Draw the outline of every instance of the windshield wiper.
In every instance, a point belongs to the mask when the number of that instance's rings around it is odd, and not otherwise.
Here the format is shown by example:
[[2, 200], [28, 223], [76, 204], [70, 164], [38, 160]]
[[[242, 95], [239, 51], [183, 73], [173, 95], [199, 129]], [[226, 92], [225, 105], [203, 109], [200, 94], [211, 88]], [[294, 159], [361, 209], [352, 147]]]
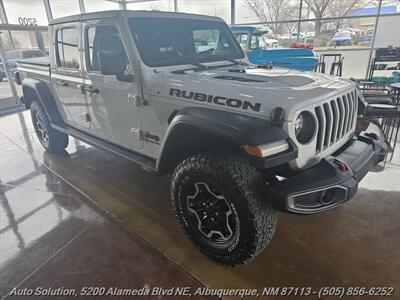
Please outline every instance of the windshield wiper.
[[234, 59], [224, 59], [221, 61], [228, 61], [232, 64], [226, 64], [207, 66], [203, 64], [197, 62], [193, 62], [187, 63], [196, 67], [192, 68], [184, 69], [180, 70], [172, 71], [172, 73], [176, 73], [181, 74], [185, 73], [187, 71], [192, 71], [196, 72], [199, 71], [203, 71], [213, 69], [224, 68], [236, 65], [244, 65], [243, 63]]
[[195, 71], [193, 72], [200, 71], [204, 71], [208, 69], [208, 67], [206, 65], [195, 62], [189, 62], [191, 63], [186, 63], [194, 66], [194, 68], [181, 69], [179, 70], [172, 71], [172, 73], [176, 73], [181, 74], [185, 73], [187, 71]]

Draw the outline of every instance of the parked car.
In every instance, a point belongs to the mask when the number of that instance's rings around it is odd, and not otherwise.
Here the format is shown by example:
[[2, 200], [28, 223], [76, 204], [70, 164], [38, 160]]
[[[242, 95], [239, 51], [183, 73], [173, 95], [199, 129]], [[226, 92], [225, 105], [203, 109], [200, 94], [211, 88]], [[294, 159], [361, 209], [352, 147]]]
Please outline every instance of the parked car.
[[300, 32], [301, 33], [293, 32], [291, 33], [285, 34], [281, 36], [280, 35], [280, 39], [284, 39], [282, 40], [289, 39], [296, 39], [297, 41], [298, 35], [300, 39], [303, 39], [304, 38], [304, 34]]
[[304, 43], [309, 44], [313, 44], [314, 42], [315, 36], [315, 32], [306, 32], [306, 33], [303, 39], [302, 40]]
[[6, 76], [6, 75], [3, 63], [0, 61], [0, 82], [4, 81], [3, 80]]
[[239, 43], [245, 51], [250, 62], [259, 65], [271, 64], [278, 67], [281, 67], [300, 70], [313, 71], [318, 61], [318, 58], [312, 49], [300, 48], [299, 49], [293, 48], [277, 48], [277, 41], [275, 46], [274, 42], [272, 48], [268, 47], [267, 43], [264, 38], [268, 31], [262, 30], [254, 26], [230, 26], [231, 29]]
[[361, 37], [360, 42], [361, 45], [369, 45], [371, 44], [374, 32], [374, 28], [369, 28], [371, 29], [368, 29], [365, 35]]
[[353, 44], [352, 39], [352, 33], [349, 31], [341, 31], [343, 32], [338, 32], [334, 35], [329, 44], [332, 46], [349, 46]]
[[[363, 97], [352, 81], [317, 73], [261, 68], [249, 64], [242, 49], [224, 21], [216, 17], [177, 13], [133, 11], [119, 10], [76, 15], [49, 21], [50, 58], [37, 58], [17, 62], [23, 89], [23, 101], [30, 110], [35, 132], [40, 143], [49, 152], [64, 153], [70, 136], [139, 165], [146, 170], [156, 172], [160, 175], [171, 174], [171, 197], [177, 219], [192, 242], [208, 257], [222, 264], [235, 265], [247, 262], [260, 253], [270, 242], [276, 229], [277, 210], [292, 214], [305, 215], [331, 210], [349, 200], [356, 194], [358, 183], [373, 166], [384, 159], [386, 147], [380, 129], [372, 123], [367, 131], [356, 132], [357, 117], [366, 107]], [[195, 43], [202, 45], [204, 40], [211, 49], [196, 49]], [[295, 52], [308, 49], [289, 49]], [[328, 225], [324, 230], [329, 236]], [[296, 255], [296, 248], [289, 250]]]
[[45, 53], [41, 50], [37, 48], [28, 48], [24, 49], [18, 49], [6, 51], [5, 55], [8, 66], [12, 74], [15, 70], [16, 72], [17, 61], [21, 59], [33, 58], [38, 57], [44, 57]]

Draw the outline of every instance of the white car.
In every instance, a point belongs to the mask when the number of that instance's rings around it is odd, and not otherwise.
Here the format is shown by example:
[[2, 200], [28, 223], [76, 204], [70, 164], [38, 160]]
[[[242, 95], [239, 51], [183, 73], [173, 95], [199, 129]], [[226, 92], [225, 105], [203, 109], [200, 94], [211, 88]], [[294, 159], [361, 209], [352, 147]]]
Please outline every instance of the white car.
[[23, 90], [23, 101], [30, 110], [35, 131], [40, 142], [48, 152], [64, 152], [70, 136], [138, 164], [145, 169], [162, 175], [171, 173], [171, 198], [177, 219], [193, 243], [208, 257], [222, 264], [235, 265], [247, 262], [261, 252], [271, 240], [276, 229], [277, 211], [302, 215], [317, 213], [337, 207], [354, 196], [359, 182], [372, 166], [384, 158], [385, 146], [379, 131], [356, 133], [357, 115], [362, 113], [363, 99], [353, 82], [324, 74], [250, 65], [234, 35], [222, 18], [176, 13], [129, 11], [122, 10], [91, 13], [52, 20], [49, 25], [50, 57], [19, 62], [18, 70]]

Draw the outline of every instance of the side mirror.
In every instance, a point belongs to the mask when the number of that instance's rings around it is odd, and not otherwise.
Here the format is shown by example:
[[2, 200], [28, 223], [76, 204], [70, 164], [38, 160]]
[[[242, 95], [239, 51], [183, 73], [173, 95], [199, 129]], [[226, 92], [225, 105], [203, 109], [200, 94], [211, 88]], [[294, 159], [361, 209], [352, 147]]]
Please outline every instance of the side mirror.
[[124, 74], [117, 74], [116, 77], [119, 81], [130, 82], [132, 82], [134, 78], [133, 75], [134, 74], [128, 74], [122, 73]]
[[120, 81], [133, 82], [133, 74], [125, 74], [126, 68], [126, 63], [125, 56], [123, 51], [100, 51], [99, 54], [100, 70], [103, 75], [115, 75], [118, 80]]

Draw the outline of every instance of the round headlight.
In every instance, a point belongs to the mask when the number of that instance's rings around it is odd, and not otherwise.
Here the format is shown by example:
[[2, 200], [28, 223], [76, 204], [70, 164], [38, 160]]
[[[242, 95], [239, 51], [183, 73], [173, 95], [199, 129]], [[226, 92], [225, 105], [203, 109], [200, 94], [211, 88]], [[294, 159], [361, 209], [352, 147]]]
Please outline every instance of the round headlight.
[[316, 125], [315, 120], [311, 113], [306, 111], [302, 111], [297, 117], [294, 123], [294, 129], [296, 137], [296, 138], [301, 144], [305, 144], [309, 142], [313, 137], [316, 129]]

